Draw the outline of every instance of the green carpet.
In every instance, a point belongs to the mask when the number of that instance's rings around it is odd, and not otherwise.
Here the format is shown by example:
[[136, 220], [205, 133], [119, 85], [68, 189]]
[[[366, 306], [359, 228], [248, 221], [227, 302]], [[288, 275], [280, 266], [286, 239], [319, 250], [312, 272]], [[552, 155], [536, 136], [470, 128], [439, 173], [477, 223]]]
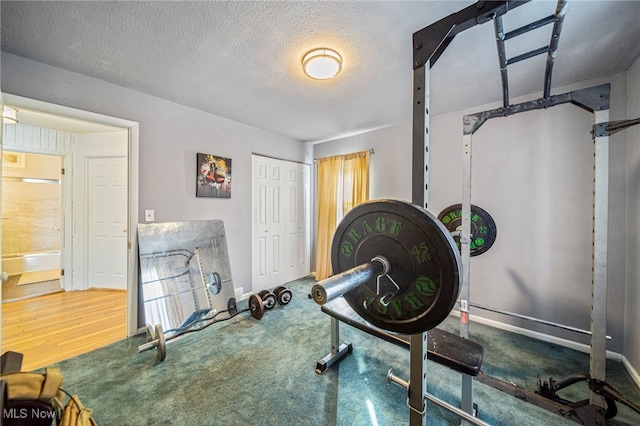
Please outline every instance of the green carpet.
[[[293, 292], [293, 300], [286, 306], [277, 305], [259, 321], [244, 313], [203, 330], [168, 342], [165, 362], [156, 362], [155, 351], [138, 353], [136, 347], [146, 341], [145, 336], [137, 336], [56, 364], [65, 375], [64, 388], [80, 397], [86, 406], [94, 410], [94, 417], [100, 426], [127, 425], [401, 425], [410, 423], [406, 391], [395, 384], [387, 384], [386, 375], [389, 368], [406, 380], [409, 375], [409, 354], [407, 350], [382, 341], [346, 325], [341, 325], [340, 335], [353, 343], [354, 352], [322, 375], [315, 374], [316, 362], [330, 351], [330, 320], [308, 296], [313, 280], [305, 279], [287, 284]], [[483, 371], [533, 390], [538, 376], [559, 379], [573, 373], [588, 372], [589, 358], [586, 354], [478, 324], [471, 324], [471, 338], [485, 347]], [[476, 382], [474, 386], [474, 401], [479, 405], [479, 417], [492, 424], [526, 426], [574, 424], [555, 415]], [[454, 404], [460, 399], [460, 374], [429, 361], [428, 369], [429, 391]], [[640, 402], [640, 392], [620, 363], [610, 361], [606, 380], [635, 402]], [[428, 404], [428, 425], [460, 425], [458, 417]], [[640, 425], [640, 415], [619, 404], [619, 414], [614, 420], [621, 425]], [[458, 318], [450, 318], [440, 327], [451, 332], [457, 328]], [[246, 302], [241, 302], [238, 309], [246, 308]]]

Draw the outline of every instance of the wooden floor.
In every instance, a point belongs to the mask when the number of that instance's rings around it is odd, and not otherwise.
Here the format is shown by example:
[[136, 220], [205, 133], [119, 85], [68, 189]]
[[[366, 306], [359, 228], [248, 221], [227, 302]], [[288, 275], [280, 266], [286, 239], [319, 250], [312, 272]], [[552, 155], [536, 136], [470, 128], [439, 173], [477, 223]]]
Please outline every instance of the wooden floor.
[[2, 304], [2, 327], [1, 352], [12, 351], [24, 354], [22, 371], [31, 371], [51, 364], [107, 345], [127, 337], [126, 316], [126, 291], [116, 290], [92, 289], [84, 291], [61, 292]]

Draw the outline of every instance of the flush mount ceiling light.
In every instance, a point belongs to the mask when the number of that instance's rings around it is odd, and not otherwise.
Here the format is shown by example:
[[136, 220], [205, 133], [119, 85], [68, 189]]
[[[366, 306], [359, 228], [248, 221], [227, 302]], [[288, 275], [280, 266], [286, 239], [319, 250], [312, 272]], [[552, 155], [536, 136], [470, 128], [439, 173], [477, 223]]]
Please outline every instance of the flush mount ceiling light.
[[315, 49], [307, 53], [303, 58], [302, 63], [305, 74], [314, 79], [323, 80], [332, 78], [339, 73], [342, 67], [342, 59], [340, 55], [333, 50], [325, 48], [321, 48], [319, 49]]
[[2, 116], [4, 124], [16, 124], [18, 123], [17, 116], [17, 110], [14, 108], [8, 106], [4, 106]]

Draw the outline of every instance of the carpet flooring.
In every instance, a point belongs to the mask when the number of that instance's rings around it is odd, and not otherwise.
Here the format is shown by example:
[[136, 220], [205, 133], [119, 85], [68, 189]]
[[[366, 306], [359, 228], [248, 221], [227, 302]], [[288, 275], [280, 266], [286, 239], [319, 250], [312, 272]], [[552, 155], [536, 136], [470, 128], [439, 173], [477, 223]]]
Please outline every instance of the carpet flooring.
[[[288, 284], [294, 297], [287, 306], [277, 305], [257, 321], [246, 312], [202, 330], [168, 342], [166, 359], [162, 362], [156, 360], [155, 351], [138, 353], [137, 346], [146, 342], [145, 335], [136, 336], [56, 364], [65, 376], [63, 388], [79, 396], [84, 405], [94, 410], [94, 417], [100, 426], [123, 425], [400, 425], [410, 424], [406, 390], [385, 380], [387, 371], [392, 367], [396, 375], [405, 379], [409, 378], [409, 351], [381, 340], [346, 325], [341, 325], [340, 335], [353, 343], [353, 352], [322, 375], [315, 374], [316, 362], [330, 351], [330, 319], [308, 296], [313, 280], [303, 279]], [[587, 354], [482, 325], [471, 324], [471, 339], [483, 345], [485, 352], [483, 371], [531, 390], [535, 389], [536, 377], [560, 379], [573, 373], [588, 372], [589, 358]], [[527, 426], [574, 424], [554, 414], [526, 403], [480, 383], [474, 383], [474, 400], [478, 405], [480, 418], [490, 424]], [[430, 361], [428, 365], [428, 391], [449, 402], [458, 406], [461, 382], [460, 374]], [[640, 391], [620, 362], [608, 361], [607, 381], [636, 403], [640, 403]], [[460, 425], [458, 417], [428, 403], [427, 425]], [[640, 425], [640, 415], [619, 404], [615, 425]], [[454, 332], [459, 319], [450, 317], [439, 328]], [[586, 397], [588, 391], [585, 386], [572, 391], [566, 399]], [[246, 302], [240, 302], [239, 309], [246, 307]]]

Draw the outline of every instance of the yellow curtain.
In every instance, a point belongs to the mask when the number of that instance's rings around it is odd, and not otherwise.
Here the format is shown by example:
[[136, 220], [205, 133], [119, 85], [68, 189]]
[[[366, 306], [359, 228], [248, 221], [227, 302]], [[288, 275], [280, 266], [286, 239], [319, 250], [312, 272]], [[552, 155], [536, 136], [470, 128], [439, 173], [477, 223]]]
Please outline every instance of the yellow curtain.
[[346, 213], [356, 206], [369, 199], [369, 163], [370, 155], [369, 151], [363, 151], [344, 156], [343, 173], [343, 203], [342, 216], [346, 215]]
[[338, 187], [342, 169], [342, 156], [323, 158], [318, 160], [317, 185], [318, 214], [316, 243], [316, 280], [320, 280], [326, 278], [332, 274], [330, 257], [332, 240], [337, 224]]
[[342, 156], [329, 157], [318, 160], [317, 192], [318, 196], [318, 224], [316, 242], [316, 280], [321, 280], [332, 275], [331, 260], [331, 245], [338, 221], [352, 208], [369, 199], [369, 150]]

